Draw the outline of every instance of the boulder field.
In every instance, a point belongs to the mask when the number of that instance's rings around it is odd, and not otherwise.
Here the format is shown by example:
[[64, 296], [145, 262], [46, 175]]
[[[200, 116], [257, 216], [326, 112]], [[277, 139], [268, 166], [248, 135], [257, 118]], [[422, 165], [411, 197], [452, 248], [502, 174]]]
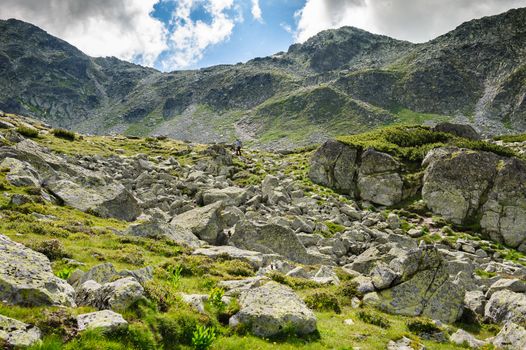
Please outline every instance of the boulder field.
[[[329, 141], [312, 153], [305, 151], [284, 155], [246, 150], [251, 158], [233, 159], [228, 149], [220, 145], [187, 145], [164, 156], [143, 154], [71, 155], [57, 149], [45, 126], [40, 126], [41, 139], [28, 139], [14, 129], [17, 118], [4, 118], [14, 126], [5, 130], [0, 155], [5, 202], [2, 219], [17, 214], [31, 216], [33, 228], [45, 222], [54, 222], [56, 240], [83, 247], [95, 233], [77, 224], [74, 231], [59, 231], [61, 220], [41, 208], [58, 208], [63, 213], [82, 213], [99, 224], [118, 225], [95, 236], [113, 247], [107, 256], [90, 249], [90, 254], [56, 257], [24, 237], [33, 231], [0, 233], [0, 297], [3, 308], [46, 307], [72, 311], [73, 335], [95, 327], [120, 334], [129, 326], [131, 333], [141, 327], [157, 332], [155, 339], [169, 343], [170, 335], [164, 332], [170, 325], [195, 321], [188, 340], [203, 325], [223, 328], [222, 341], [238, 333], [265, 339], [293, 336], [323, 348], [335, 318], [347, 333], [353, 331], [354, 322], [384, 325], [376, 319], [382, 315], [429, 320], [439, 330], [440, 336], [418, 338], [503, 348], [519, 349], [526, 344], [526, 268], [518, 250], [524, 250], [524, 161], [485, 151], [446, 146], [431, 149], [411, 174], [419, 174], [417, 181], [407, 181], [408, 165], [393, 155], [372, 149], [361, 150], [339, 141]], [[50, 330], [7, 315], [0, 315], [0, 345], [24, 347], [36, 343]], [[485, 322], [500, 325], [493, 338], [481, 339], [451, 325], [458, 321], [477, 324]], [[434, 216], [404, 210], [384, 209], [419, 196]], [[388, 349], [408, 348], [414, 340], [402, 336], [384, 341]], [[446, 222], [458, 225], [478, 224], [480, 232], [455, 232]], [[343, 319], [342, 304], [347, 312], [354, 309], [362, 320]], [[76, 266], [62, 279], [53, 273], [64, 266]], [[118, 255], [122, 245], [135, 244], [132, 254]], [[140, 254], [152, 254], [151, 260], [139, 260]], [[155, 318], [155, 327], [142, 327]], [[179, 289], [181, 279], [192, 282]], [[180, 322], [177, 311], [189, 318]], [[153, 313], [141, 319], [147, 307]]]

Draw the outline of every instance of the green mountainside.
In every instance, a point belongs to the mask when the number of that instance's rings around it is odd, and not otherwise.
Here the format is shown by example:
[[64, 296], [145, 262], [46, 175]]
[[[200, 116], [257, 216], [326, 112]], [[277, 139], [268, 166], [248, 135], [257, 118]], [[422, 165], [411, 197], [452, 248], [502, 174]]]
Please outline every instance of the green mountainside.
[[526, 94], [526, 9], [522, 8], [465, 23], [449, 33], [423, 44], [413, 44], [349, 27], [324, 31], [301, 44], [292, 45], [288, 51], [234, 65], [222, 65], [198, 70], [163, 73], [113, 58], [91, 58], [63, 41], [30, 24], [13, 19], [0, 22], [0, 82], [5, 88], [0, 90], [0, 110], [34, 116], [53, 125], [90, 133], [103, 134], [115, 132], [133, 135], [163, 135], [200, 142], [231, 141], [235, 136], [255, 145], [282, 147], [319, 142], [331, 136], [359, 132], [383, 125], [443, 120], [455, 120], [471, 124], [486, 133], [503, 133], [525, 130]]

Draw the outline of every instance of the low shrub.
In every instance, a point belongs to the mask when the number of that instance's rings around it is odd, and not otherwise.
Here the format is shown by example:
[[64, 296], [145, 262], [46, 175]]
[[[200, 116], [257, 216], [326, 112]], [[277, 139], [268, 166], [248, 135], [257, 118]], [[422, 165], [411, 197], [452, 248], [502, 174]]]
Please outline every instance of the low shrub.
[[194, 332], [201, 323], [203, 316], [186, 309], [179, 309], [175, 312], [155, 315], [154, 326], [161, 338], [161, 343], [165, 350], [176, 349], [179, 344], [192, 345], [192, 340], [194, 336]]
[[286, 285], [294, 289], [303, 289], [316, 288], [320, 286], [320, 284], [311, 280], [307, 279], [287, 276], [277, 271], [272, 271], [267, 274], [267, 276], [276, 282], [282, 284]]
[[430, 335], [436, 333], [442, 332], [442, 329], [430, 320], [422, 318], [417, 319], [408, 321], [406, 324], [407, 327], [410, 332], [417, 335], [426, 334]]
[[315, 292], [306, 296], [304, 300], [307, 306], [312, 309], [318, 311], [332, 311], [338, 314], [341, 313], [341, 309], [338, 300], [334, 294], [327, 292]]
[[356, 297], [360, 297], [364, 294], [358, 291], [358, 283], [352, 280], [346, 280], [348, 281], [343, 281], [340, 285], [338, 289], [338, 295], [349, 301], [353, 298]]
[[65, 251], [64, 247], [61, 242], [57, 239], [52, 239], [48, 240], [41, 241], [31, 245], [32, 249], [43, 254], [48, 257], [51, 261], [63, 258], [69, 258], [72, 256]]
[[54, 129], [51, 131], [52, 133], [55, 137], [65, 139], [70, 141], [74, 141], [76, 137], [76, 134], [73, 132], [68, 130], [62, 129], [58, 128], [60, 129]]
[[390, 327], [390, 322], [384, 317], [380, 315], [366, 310], [358, 312], [358, 318], [364, 322], [370, 324], [386, 329]]
[[16, 128], [16, 130], [17, 132], [22, 135], [29, 138], [34, 138], [38, 137], [39, 133], [40, 132], [36, 129], [31, 127], [24, 126], [20, 126]]

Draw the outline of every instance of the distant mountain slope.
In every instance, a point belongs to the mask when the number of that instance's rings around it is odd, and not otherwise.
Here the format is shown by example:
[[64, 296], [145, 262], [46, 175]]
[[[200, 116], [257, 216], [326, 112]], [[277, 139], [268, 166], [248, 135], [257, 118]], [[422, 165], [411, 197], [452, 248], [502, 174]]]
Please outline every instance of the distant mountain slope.
[[324, 31], [301, 44], [292, 45], [287, 52], [281, 52], [269, 57], [253, 59], [244, 64], [217, 66], [199, 70], [163, 73], [112, 58], [91, 58], [65, 42], [28, 23], [16, 20], [0, 21], [0, 84], [6, 88], [0, 89], [0, 109], [34, 116], [52, 124], [93, 133], [120, 132], [139, 135], [162, 134], [198, 141], [228, 141], [237, 136], [257, 144], [287, 146], [320, 141], [329, 136], [366, 130], [379, 125], [432, 120], [453, 119], [472, 123], [482, 131], [499, 133], [526, 130], [526, 9], [515, 9], [499, 15], [466, 22], [451, 32], [423, 44], [413, 44], [349, 27]]

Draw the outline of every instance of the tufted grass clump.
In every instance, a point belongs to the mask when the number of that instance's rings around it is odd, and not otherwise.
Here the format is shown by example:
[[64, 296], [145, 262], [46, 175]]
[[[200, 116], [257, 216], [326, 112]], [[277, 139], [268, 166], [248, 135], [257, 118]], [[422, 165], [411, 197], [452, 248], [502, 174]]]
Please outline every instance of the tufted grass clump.
[[267, 274], [267, 276], [276, 282], [282, 284], [286, 285], [296, 290], [300, 289], [304, 289], [317, 288], [321, 285], [314, 281], [307, 279], [303, 278], [293, 277], [287, 276], [277, 271], [272, 271]]
[[192, 347], [197, 350], [205, 350], [209, 349], [216, 338], [217, 337], [215, 329], [211, 327], [206, 327], [198, 324], [193, 334], [192, 341]]
[[380, 315], [380, 314], [369, 311], [364, 310], [357, 313], [359, 319], [364, 322], [370, 324], [386, 329], [390, 327], [390, 323], [388, 319]]
[[22, 126], [20, 126], [16, 128], [16, 131], [22, 135], [29, 138], [34, 138], [38, 137], [39, 133], [40, 132], [36, 129], [31, 127]]
[[341, 308], [339, 302], [337, 298], [333, 293], [322, 291], [317, 291], [310, 294], [305, 297], [304, 301], [309, 308], [318, 311], [332, 311], [337, 314], [341, 314]]
[[71, 131], [64, 129], [58, 128], [56, 129], [52, 129], [51, 133], [56, 137], [71, 141], [74, 141], [76, 137], [76, 134], [72, 131]]
[[66, 251], [62, 243], [57, 239], [50, 239], [48, 240], [44, 240], [31, 245], [30, 247], [34, 250], [43, 254], [47, 257], [52, 261], [57, 260], [63, 258], [71, 258], [71, 254]]
[[417, 335], [426, 334], [430, 335], [444, 331], [429, 319], [421, 318], [416, 319], [407, 321], [406, 325], [408, 330], [412, 333]]

